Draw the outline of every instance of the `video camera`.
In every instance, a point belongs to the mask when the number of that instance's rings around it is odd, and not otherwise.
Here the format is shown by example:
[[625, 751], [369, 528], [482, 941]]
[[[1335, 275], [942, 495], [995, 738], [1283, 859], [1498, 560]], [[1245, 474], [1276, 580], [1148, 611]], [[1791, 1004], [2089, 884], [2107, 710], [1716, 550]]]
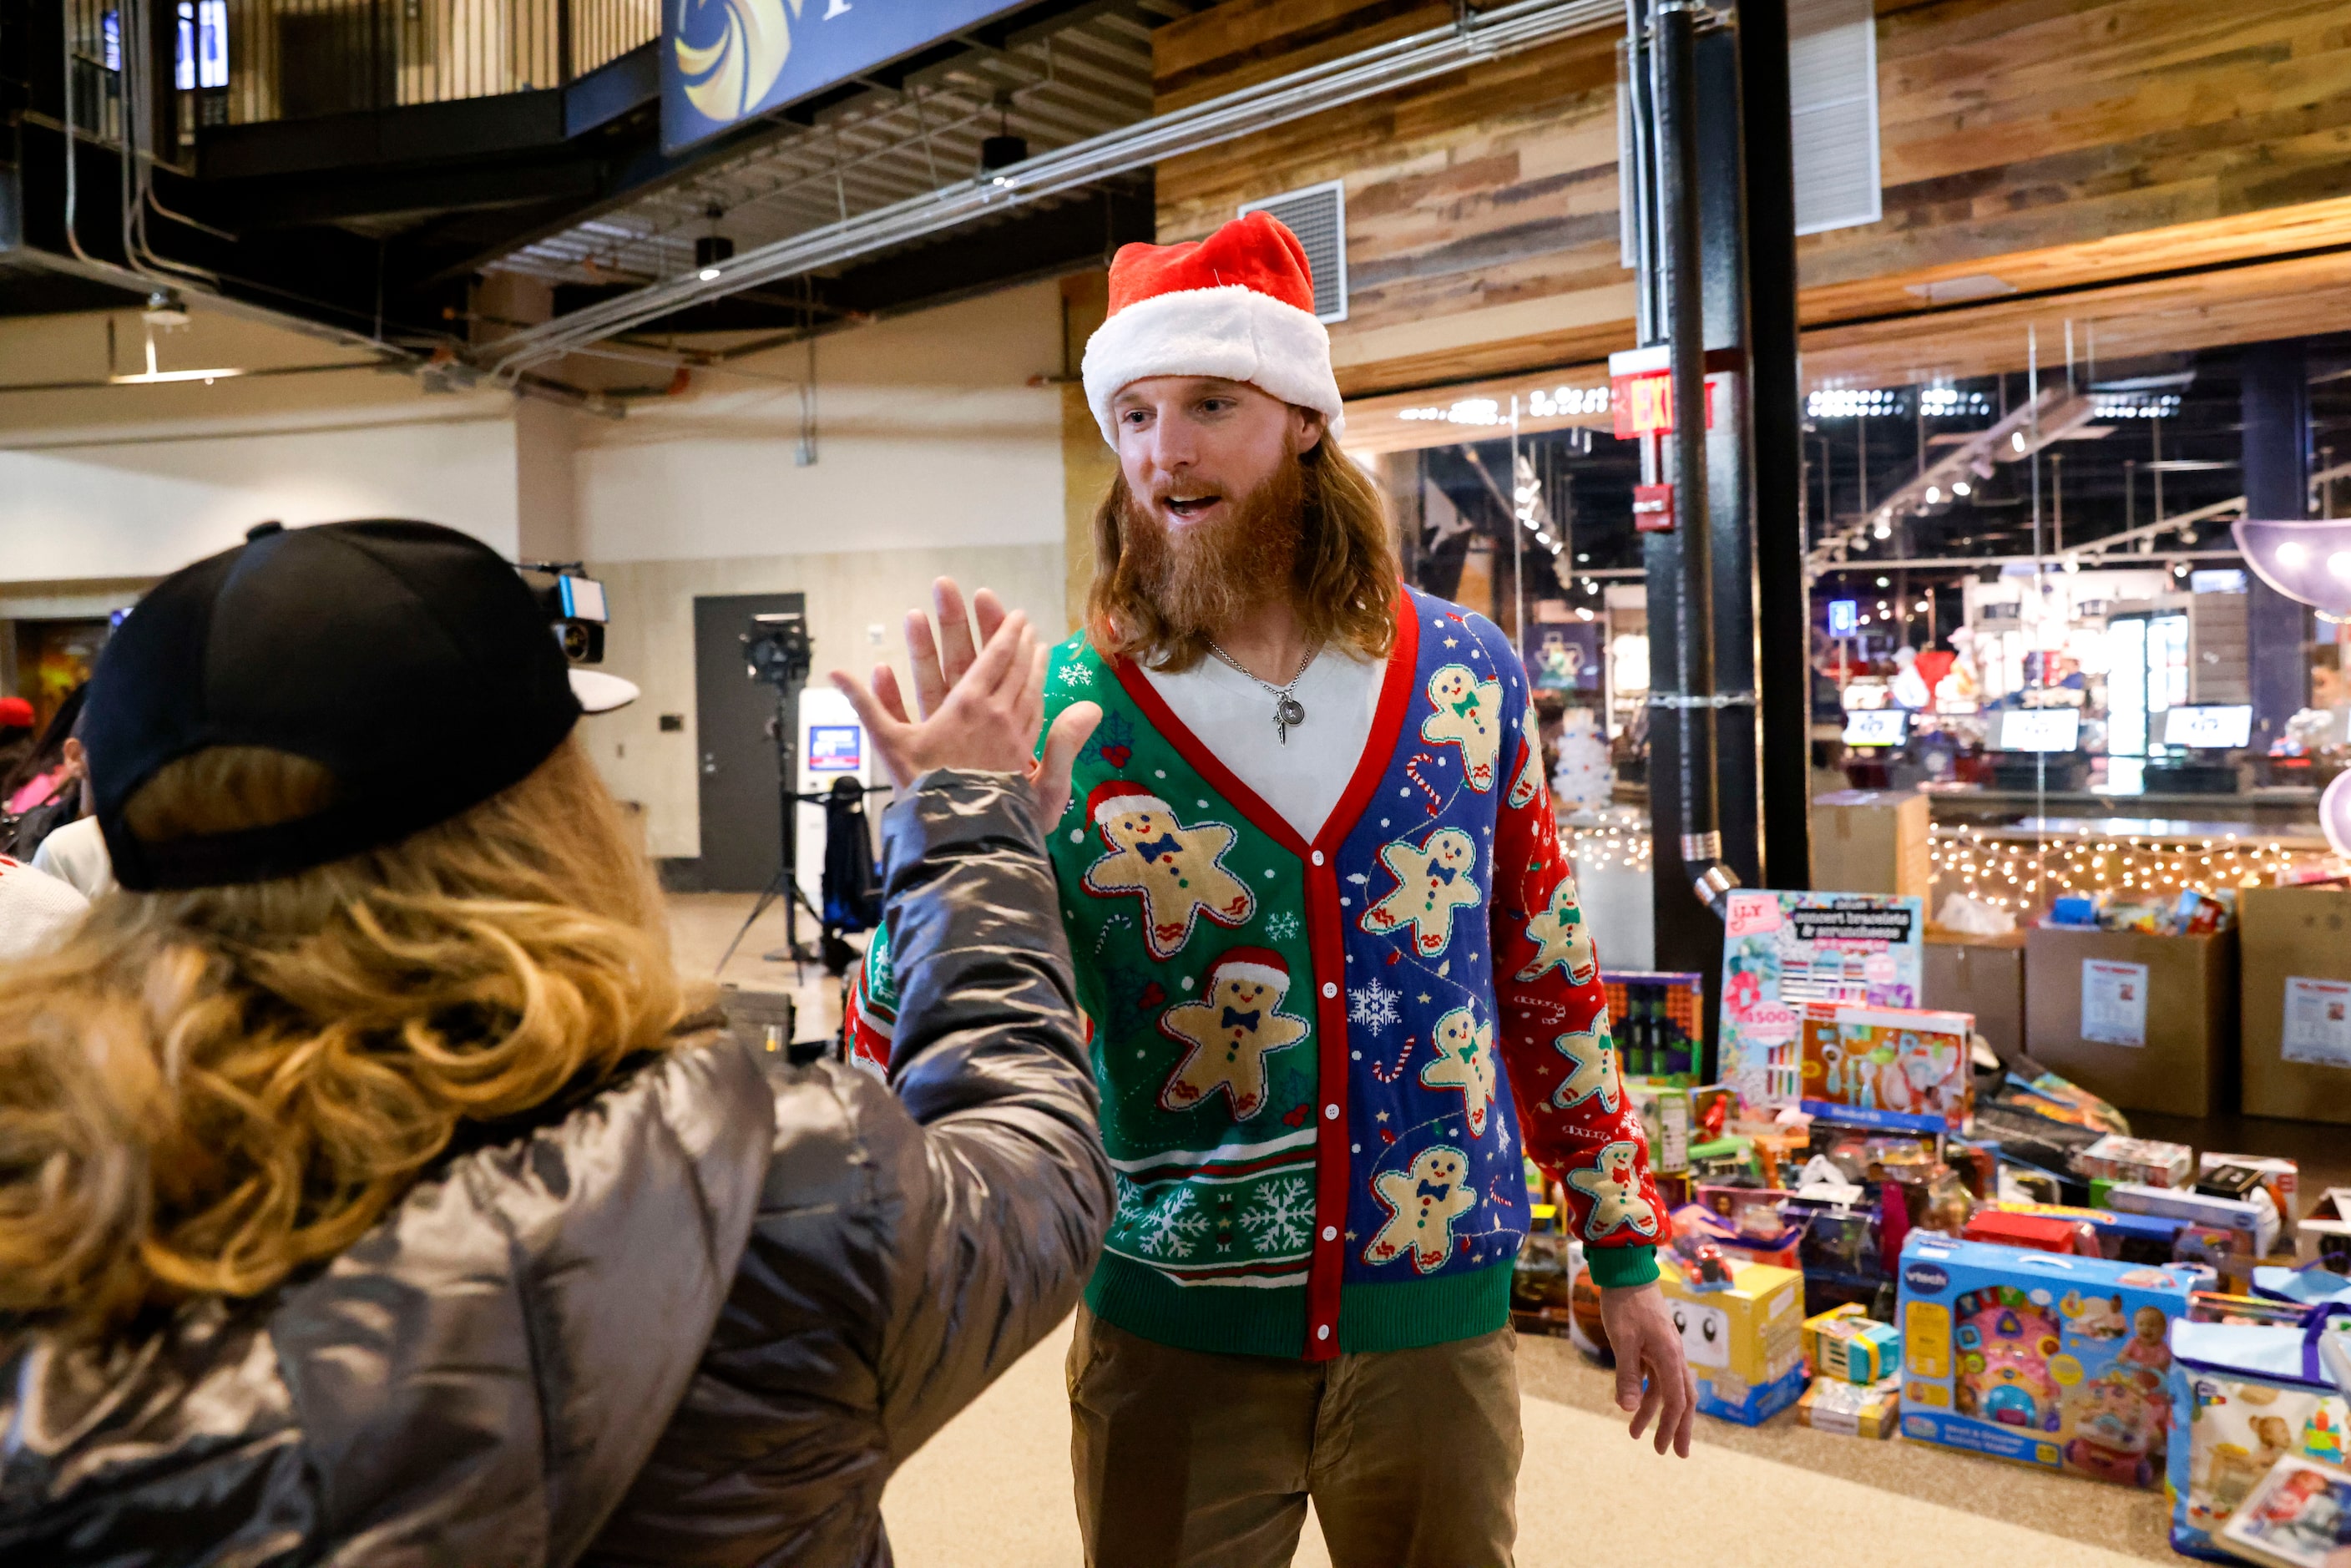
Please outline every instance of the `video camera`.
[[568, 660], [580, 664], [597, 664], [602, 661], [609, 614], [603, 583], [584, 574], [581, 563], [524, 562], [517, 568], [538, 599]]
[[812, 644], [802, 612], [786, 612], [751, 615], [740, 640], [746, 651], [747, 677], [785, 691], [804, 685], [812, 664]]

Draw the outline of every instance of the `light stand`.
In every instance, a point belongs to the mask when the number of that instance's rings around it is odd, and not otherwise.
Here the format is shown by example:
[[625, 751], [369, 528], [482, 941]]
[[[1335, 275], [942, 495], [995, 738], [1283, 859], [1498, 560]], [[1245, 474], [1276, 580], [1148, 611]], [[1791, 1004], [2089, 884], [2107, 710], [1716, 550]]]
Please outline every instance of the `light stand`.
[[797, 806], [803, 801], [821, 804], [823, 796], [797, 792], [798, 734], [791, 709], [811, 667], [812, 646], [800, 612], [752, 615], [749, 627], [741, 638], [747, 652], [747, 675], [774, 687], [777, 706], [771, 731], [777, 744], [780, 845], [778, 867], [716, 967], [722, 972], [754, 924], [778, 898], [783, 899], [787, 930], [786, 946], [763, 955], [767, 962], [792, 962], [797, 984], [805, 962], [816, 956], [798, 936], [797, 915], [804, 907], [821, 929], [823, 922], [797, 881]]

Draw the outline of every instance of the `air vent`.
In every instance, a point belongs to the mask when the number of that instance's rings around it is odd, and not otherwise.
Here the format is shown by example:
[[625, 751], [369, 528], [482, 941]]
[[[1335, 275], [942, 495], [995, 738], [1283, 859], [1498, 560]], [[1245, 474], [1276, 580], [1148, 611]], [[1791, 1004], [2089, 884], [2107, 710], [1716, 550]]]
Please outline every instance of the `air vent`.
[[1796, 232], [1802, 235], [1881, 221], [1882, 209], [1875, 11], [1873, 0], [1791, 0], [1788, 6]]
[[1306, 253], [1312, 274], [1316, 319], [1326, 323], [1343, 321], [1347, 316], [1347, 285], [1343, 182], [1332, 181], [1241, 205], [1240, 215], [1263, 210], [1288, 226], [1299, 238]]

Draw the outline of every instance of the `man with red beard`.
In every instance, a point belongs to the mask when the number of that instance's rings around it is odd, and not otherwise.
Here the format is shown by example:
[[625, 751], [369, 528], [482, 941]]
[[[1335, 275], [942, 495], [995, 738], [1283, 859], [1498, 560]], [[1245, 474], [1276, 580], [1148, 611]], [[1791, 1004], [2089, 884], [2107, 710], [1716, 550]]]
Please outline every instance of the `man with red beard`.
[[[1652, 1257], [1668, 1228], [1612, 1047], [1595, 956], [1544, 785], [1523, 666], [1490, 622], [1404, 586], [1376, 490], [1336, 445], [1343, 410], [1301, 246], [1277, 221], [1252, 214], [1198, 244], [1124, 246], [1111, 267], [1111, 317], [1088, 345], [1083, 382], [1121, 471], [1098, 513], [1086, 631], [1056, 649], [1045, 672], [1049, 755], [1078, 749], [1071, 792], [1039, 795], [1092, 1045], [1120, 1204], [1081, 1312], [1069, 1364], [1079, 1519], [1092, 1564], [1286, 1564], [1311, 1500], [1341, 1568], [1483, 1568], [1510, 1561], [1520, 1439], [1508, 1289], [1529, 1222], [1526, 1156], [1559, 1178], [1602, 1299], [1631, 1432], [1687, 1455], [1693, 1390]], [[942, 583], [940, 643], [912, 617], [918, 706], [928, 712], [972, 656], [959, 594]], [[860, 1053], [884, 1060], [897, 977], [878, 937], [854, 995], [849, 1030]], [[888, 758], [908, 730], [894, 683], [877, 671], [878, 699], [840, 674]], [[973, 607], [983, 634], [1002, 613], [985, 593]]]

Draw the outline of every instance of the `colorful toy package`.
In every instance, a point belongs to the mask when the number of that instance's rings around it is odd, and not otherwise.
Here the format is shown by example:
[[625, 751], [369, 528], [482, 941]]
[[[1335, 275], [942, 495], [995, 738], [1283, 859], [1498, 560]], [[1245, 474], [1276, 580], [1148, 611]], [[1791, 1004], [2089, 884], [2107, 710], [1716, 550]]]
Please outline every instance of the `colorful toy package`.
[[2222, 1533], [2262, 1481], [2283, 1459], [2297, 1458], [2339, 1465], [2345, 1461], [2351, 1409], [2320, 1362], [2316, 1343], [2330, 1312], [2323, 1306], [2305, 1311], [2305, 1322], [2273, 1325], [2186, 1321], [2175, 1325], [2168, 1340], [2175, 1358], [2169, 1379], [2175, 1428], [2184, 1434], [2169, 1455], [2168, 1479], [2174, 1497], [2171, 1541], [2176, 1551], [2213, 1561], [2231, 1562]]
[[1900, 1377], [1889, 1377], [1875, 1384], [1855, 1384], [1824, 1376], [1816, 1379], [1796, 1405], [1799, 1423], [1825, 1432], [1877, 1439], [1888, 1437], [1894, 1429], [1900, 1411]]
[[2335, 1568], [2351, 1560], [2351, 1474], [2337, 1467], [2287, 1458], [2277, 1462], [2226, 1527], [2222, 1536], [2232, 1552], [2272, 1568]]
[[1965, 1013], [1813, 1003], [1804, 1008], [1802, 1026], [1801, 1107], [1806, 1113], [1832, 1123], [1916, 1132], [1960, 1132], [1966, 1124], [1971, 1091], [1970, 1044], [1974, 1018]]
[[1801, 1096], [1801, 1009], [1811, 1002], [1840, 1003], [1880, 1009], [1917, 1008], [1922, 981], [1924, 918], [1921, 899], [1881, 894], [1741, 891], [1728, 894], [1718, 1078], [1735, 1086], [1750, 1106], [1792, 1106]]
[[1900, 1255], [1898, 1322], [1904, 1343], [1903, 1432], [1914, 1439], [2123, 1484], [2149, 1487], [2162, 1475], [2171, 1413], [2169, 1331], [2201, 1277], [2186, 1270], [2151, 1268], [1916, 1234]]
[[1687, 1088], [1700, 1082], [1704, 1007], [1702, 977], [1693, 972], [1603, 971], [1602, 977], [1621, 1072], [1625, 1078]]
[[1662, 1286], [1697, 1383], [1698, 1410], [1721, 1418], [1753, 1427], [1796, 1402], [1807, 1386], [1802, 1350], [1802, 1275], [1791, 1270], [1726, 1258], [1731, 1278], [1727, 1288], [1699, 1289], [1667, 1255], [1660, 1257]]

